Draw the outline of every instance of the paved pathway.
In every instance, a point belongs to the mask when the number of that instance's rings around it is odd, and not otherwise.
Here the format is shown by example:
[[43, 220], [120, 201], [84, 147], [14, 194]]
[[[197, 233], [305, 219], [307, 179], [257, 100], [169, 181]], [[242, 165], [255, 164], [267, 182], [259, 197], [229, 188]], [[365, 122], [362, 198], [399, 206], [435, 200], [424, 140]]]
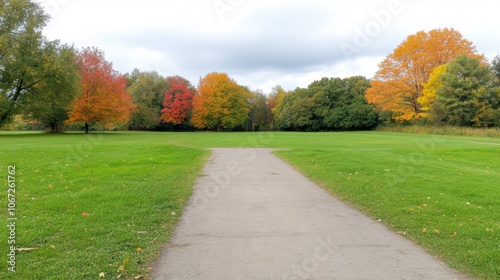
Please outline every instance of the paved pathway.
[[213, 149], [213, 155], [204, 170], [205, 176], [199, 178], [192, 198], [171, 241], [154, 267], [153, 279], [192, 280], [226, 280], [329, 279], [466, 279], [406, 239], [337, 200], [280, 159], [271, 154], [271, 149]]

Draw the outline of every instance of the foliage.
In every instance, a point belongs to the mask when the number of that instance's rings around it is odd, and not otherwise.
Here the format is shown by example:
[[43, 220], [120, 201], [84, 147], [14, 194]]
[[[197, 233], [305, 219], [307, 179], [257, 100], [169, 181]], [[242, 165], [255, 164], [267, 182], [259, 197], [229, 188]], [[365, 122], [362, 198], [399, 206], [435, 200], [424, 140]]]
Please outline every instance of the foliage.
[[78, 54], [78, 63], [80, 66], [80, 73], [82, 84], [82, 93], [75, 101], [69, 114], [70, 117], [67, 123], [83, 122], [85, 125], [85, 132], [87, 135], [89, 128], [89, 124], [102, 124], [111, 127], [117, 124], [126, 124], [129, 120], [132, 113], [136, 108], [130, 95], [126, 90], [127, 84], [127, 79], [114, 71], [111, 64], [105, 60], [103, 52], [95, 48], [87, 48]]
[[183, 77], [177, 75], [175, 76], [168, 76], [166, 79], [167, 86], [167, 90], [169, 90], [175, 85], [181, 84], [182, 85], [187, 89], [190, 91], [193, 96], [196, 95], [197, 91], [195, 87], [191, 84], [192, 83]]
[[376, 74], [372, 83], [372, 87], [366, 91], [366, 98], [370, 104], [376, 104], [379, 111], [392, 111], [394, 114], [394, 119], [398, 121], [408, 121], [419, 117], [421, 110], [421, 106], [417, 99], [422, 96], [424, 86], [428, 81], [430, 75], [435, 67], [448, 63], [458, 55], [463, 54], [473, 57], [477, 57], [484, 60], [484, 57], [478, 55], [475, 48], [472, 43], [464, 38], [461, 33], [453, 29], [444, 28], [432, 30], [428, 32], [421, 31], [413, 35], [411, 35], [403, 42], [379, 64], [379, 69]]
[[361, 130], [372, 129], [378, 125], [378, 116], [372, 105], [367, 104], [364, 94], [370, 83], [365, 77], [352, 77], [347, 79], [333, 78], [330, 79], [326, 78], [314, 82], [306, 89], [299, 88], [290, 94], [286, 95], [276, 111], [277, 123], [282, 129], [289, 130], [309, 131], [340, 130]]
[[131, 116], [129, 127], [134, 130], [156, 130], [160, 128], [161, 124], [161, 111], [163, 107], [163, 100], [167, 87], [167, 83], [166, 79], [156, 72], [142, 72], [135, 68], [133, 72], [127, 75], [128, 84], [127, 91], [130, 92], [137, 109]]
[[21, 111], [19, 104], [25, 97], [35, 93], [34, 87], [38, 84], [46, 79], [55, 75], [46, 69], [47, 59], [45, 48], [50, 44], [42, 35], [42, 30], [47, 21], [48, 17], [38, 3], [33, 2], [29, 0], [2, 0], [0, 3], [0, 40], [0, 127], [11, 121], [13, 116], [17, 114]]
[[290, 130], [308, 130], [308, 128], [312, 127], [313, 110], [312, 95], [310, 91], [306, 89], [301, 88], [297, 88], [292, 92], [285, 96], [278, 109], [276, 112], [277, 124], [281, 129]]
[[276, 130], [277, 129], [275, 120], [277, 119], [277, 111], [279, 111], [282, 103], [285, 97], [289, 93], [285, 91], [282, 87], [278, 85], [273, 88], [272, 91], [269, 96], [268, 101], [268, 106], [270, 110], [271, 116], [270, 115], [271, 122], [269, 125], [272, 130]]
[[207, 75], [200, 80], [198, 88], [199, 93], [194, 97], [193, 106], [193, 113], [192, 122], [194, 126], [200, 129], [216, 129], [219, 131], [222, 129], [230, 129], [242, 125], [245, 121], [249, 111], [247, 97], [248, 99], [248, 91], [238, 84], [225, 73], [220, 73], [214, 72]]
[[45, 59], [44, 71], [52, 73], [50, 76], [33, 87], [33, 94], [28, 95], [22, 100], [21, 104], [24, 112], [29, 118], [37, 121], [52, 132], [57, 132], [61, 131], [64, 121], [68, 119], [68, 112], [73, 101], [80, 91], [80, 80], [78, 74], [78, 69], [75, 60], [75, 54], [73, 48], [68, 46], [60, 46], [55, 42], [48, 44], [44, 51]]
[[497, 55], [493, 60], [491, 64], [491, 68], [493, 73], [495, 77], [495, 85], [496, 87], [500, 87], [500, 55]]
[[257, 91], [249, 91], [249, 97], [248, 101], [249, 105], [249, 112], [246, 123], [246, 131], [263, 131], [272, 129], [272, 125], [273, 119], [269, 105], [268, 98], [264, 93]]
[[162, 112], [161, 119], [166, 123], [170, 123], [176, 125], [187, 124], [192, 114], [193, 102], [194, 97], [191, 91], [182, 84], [173, 84], [170, 89], [166, 93], [164, 99], [164, 109], [160, 112]]
[[421, 107], [421, 111], [419, 115], [420, 117], [427, 118], [429, 117], [429, 113], [432, 105], [435, 101], [437, 96], [437, 91], [442, 85], [441, 77], [446, 71], [447, 64], [443, 64], [435, 68], [432, 72], [427, 83], [424, 84], [424, 88], [421, 96], [417, 99]]
[[468, 57], [465, 55], [461, 55], [448, 64], [446, 72], [441, 76], [442, 86], [437, 89], [437, 94], [436, 101], [433, 106], [433, 113], [434, 117], [437, 121], [451, 125], [462, 126], [491, 127], [495, 125], [498, 120], [496, 117], [500, 106], [500, 97], [498, 91], [492, 88], [494, 77], [489, 66], [482, 64], [478, 58]]

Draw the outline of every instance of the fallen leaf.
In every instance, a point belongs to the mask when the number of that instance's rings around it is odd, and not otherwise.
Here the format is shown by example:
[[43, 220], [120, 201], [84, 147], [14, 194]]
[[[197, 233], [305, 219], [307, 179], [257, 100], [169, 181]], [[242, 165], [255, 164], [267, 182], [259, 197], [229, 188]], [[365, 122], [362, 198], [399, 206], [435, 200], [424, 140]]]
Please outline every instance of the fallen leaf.
[[466, 205], [470, 205], [471, 203], [470, 202], [466, 202]]
[[125, 269], [124, 265], [120, 265], [118, 269], [118, 272], [123, 271]]
[[457, 234], [455, 231], [451, 236], [450, 234], [450, 238], [453, 238], [457, 236]]
[[145, 234], [149, 232], [147, 231], [139, 231], [136, 233], [141, 234]]
[[440, 231], [436, 229], [435, 231], [434, 229], [434, 233], [439, 234], [440, 234]]
[[99, 273], [99, 278], [104, 278], [105, 277], [105, 273], [104, 272], [100, 272], [102, 273]]
[[87, 217], [89, 214], [87, 212], [83, 212], [82, 215], [83, 217]]
[[37, 250], [40, 248], [17, 248], [16, 250], [19, 252], [25, 251], [27, 252], [35, 250]]
[[137, 280], [138, 279], [144, 278], [144, 276], [143, 275], [139, 275], [133, 278]]
[[427, 229], [425, 227], [422, 229], [422, 233], [427, 233]]
[[142, 250], [142, 248], [138, 247], [137, 249], [136, 247], [136, 252], [141, 252]]

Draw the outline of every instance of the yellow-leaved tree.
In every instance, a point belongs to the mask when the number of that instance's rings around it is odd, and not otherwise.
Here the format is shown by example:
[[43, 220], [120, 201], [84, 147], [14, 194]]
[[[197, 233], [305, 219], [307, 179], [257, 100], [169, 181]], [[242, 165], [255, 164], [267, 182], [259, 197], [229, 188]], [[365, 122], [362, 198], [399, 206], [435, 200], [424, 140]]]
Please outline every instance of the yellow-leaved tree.
[[200, 129], [217, 129], [219, 132], [222, 128], [231, 129], [240, 125], [244, 124], [247, 118], [249, 110], [248, 101], [249, 93], [244, 87], [239, 85], [225, 73], [212, 72], [200, 80], [198, 88], [199, 94], [195, 95], [193, 103], [193, 111], [192, 122], [194, 126]]
[[424, 84], [424, 88], [421, 96], [417, 99], [420, 105], [420, 111], [419, 116], [428, 119], [432, 104], [435, 102], [437, 95], [437, 90], [442, 86], [442, 82], [441, 77], [446, 71], [448, 65], [444, 64], [435, 68], [432, 72], [427, 83]]

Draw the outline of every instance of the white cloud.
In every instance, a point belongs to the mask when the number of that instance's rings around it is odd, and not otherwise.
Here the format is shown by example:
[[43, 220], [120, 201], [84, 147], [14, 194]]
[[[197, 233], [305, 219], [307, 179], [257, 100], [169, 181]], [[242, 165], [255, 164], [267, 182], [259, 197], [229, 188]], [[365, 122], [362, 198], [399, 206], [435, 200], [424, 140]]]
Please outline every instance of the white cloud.
[[[481, 5], [474, 1], [388, 0], [371, 1], [367, 0], [352, 1], [302, 0], [287, 1], [267, 0], [169, 0], [43, 0], [53, 18], [45, 30], [45, 34], [52, 39], [60, 39], [66, 43], [74, 43], [76, 47], [96, 46], [105, 51], [107, 59], [112, 61], [120, 72], [130, 72], [135, 67], [145, 71], [155, 70], [164, 75], [182, 75], [196, 85], [199, 78], [213, 71], [226, 72], [240, 83], [255, 89], [262, 89], [267, 92], [274, 86], [280, 84], [286, 89], [307, 86], [310, 82], [325, 77], [340, 77], [363, 75], [371, 78], [377, 69], [377, 64], [409, 35], [421, 30], [448, 27], [457, 29], [475, 44], [480, 52], [491, 58], [500, 51], [500, 42], [495, 25], [490, 23], [496, 19], [496, 3], [492, 0], [481, 1]], [[356, 52], [347, 58], [341, 47], [347, 44], [356, 47]], [[222, 4], [223, 10], [214, 8], [214, 3]], [[365, 36], [366, 42], [361, 41], [360, 37]]]

